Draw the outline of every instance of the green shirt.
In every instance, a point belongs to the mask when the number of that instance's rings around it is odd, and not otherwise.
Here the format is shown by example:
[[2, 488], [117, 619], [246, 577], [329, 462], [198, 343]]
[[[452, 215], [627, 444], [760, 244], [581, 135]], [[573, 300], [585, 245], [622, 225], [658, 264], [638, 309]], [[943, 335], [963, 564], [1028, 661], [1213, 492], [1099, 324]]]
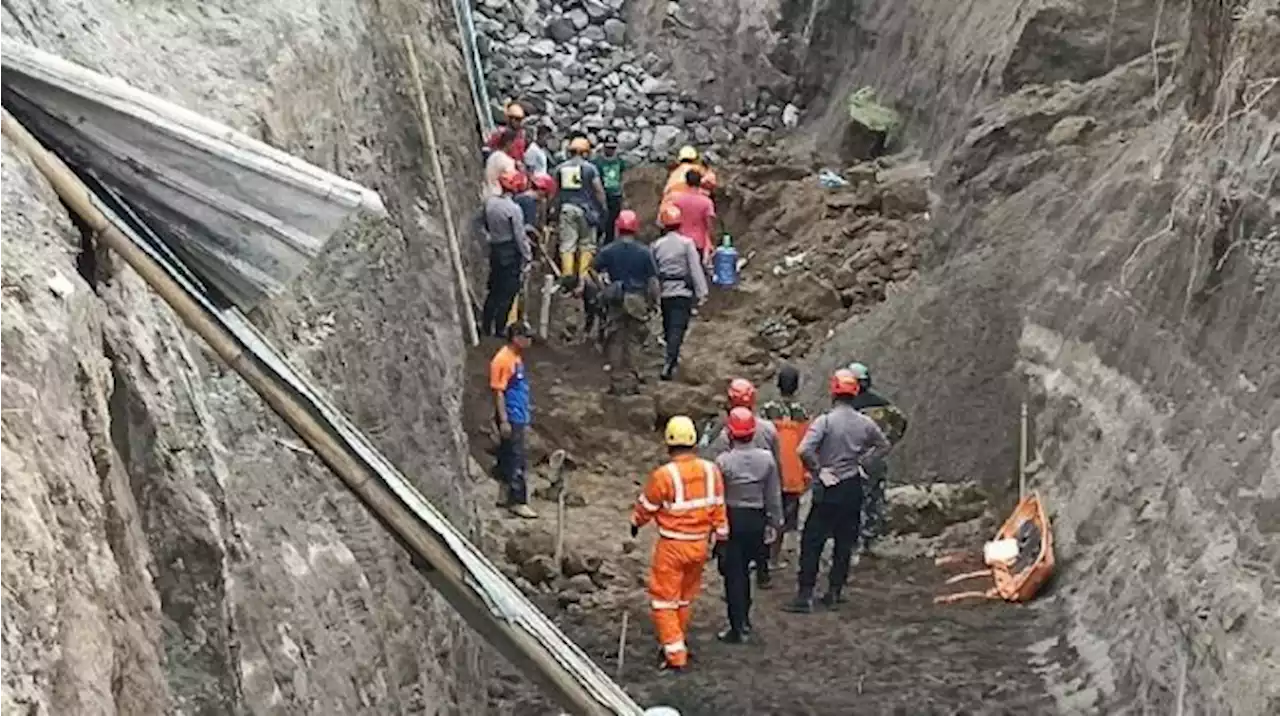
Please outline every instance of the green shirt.
[[623, 194], [623, 173], [626, 168], [625, 160], [620, 156], [616, 155], [612, 157], [599, 156], [592, 160], [600, 173], [604, 190], [607, 194], [617, 196]]

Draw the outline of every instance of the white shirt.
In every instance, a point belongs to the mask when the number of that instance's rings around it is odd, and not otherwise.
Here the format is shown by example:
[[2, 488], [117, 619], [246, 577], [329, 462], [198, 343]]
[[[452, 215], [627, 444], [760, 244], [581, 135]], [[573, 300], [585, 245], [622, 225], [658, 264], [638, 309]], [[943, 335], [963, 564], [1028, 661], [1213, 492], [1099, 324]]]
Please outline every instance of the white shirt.
[[517, 163], [511, 156], [501, 150], [494, 150], [486, 161], [485, 170], [485, 186], [481, 197], [499, 196], [503, 193], [498, 179], [505, 173], [518, 170]]
[[525, 167], [527, 171], [534, 174], [543, 173], [547, 173], [548, 169], [548, 157], [546, 152], [540, 145], [535, 142], [530, 144], [526, 149], [524, 160]]

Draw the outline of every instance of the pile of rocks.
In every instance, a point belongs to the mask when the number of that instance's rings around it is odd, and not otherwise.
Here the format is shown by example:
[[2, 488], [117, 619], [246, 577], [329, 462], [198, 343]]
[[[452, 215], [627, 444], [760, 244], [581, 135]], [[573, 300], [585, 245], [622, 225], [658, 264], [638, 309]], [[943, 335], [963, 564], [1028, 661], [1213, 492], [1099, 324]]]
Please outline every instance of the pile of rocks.
[[774, 131], [798, 123], [800, 109], [771, 96], [762, 96], [736, 111], [704, 104], [669, 78], [670, 61], [652, 52], [640, 56], [627, 46], [628, 32], [622, 0], [474, 0], [477, 43], [495, 115], [500, 114], [503, 101], [519, 101], [560, 133], [583, 132], [597, 142], [606, 137], [616, 139], [622, 152], [633, 159], [667, 160], [683, 144], [691, 143], [714, 153], [741, 139], [758, 146], [766, 144]]
[[561, 608], [575, 605], [606, 589], [620, 577], [619, 572], [597, 555], [587, 554], [574, 549], [567, 549], [558, 564], [554, 557], [554, 537], [549, 533], [535, 529], [523, 529], [511, 536], [505, 544], [504, 553], [508, 561], [501, 569], [526, 595], [554, 594]]

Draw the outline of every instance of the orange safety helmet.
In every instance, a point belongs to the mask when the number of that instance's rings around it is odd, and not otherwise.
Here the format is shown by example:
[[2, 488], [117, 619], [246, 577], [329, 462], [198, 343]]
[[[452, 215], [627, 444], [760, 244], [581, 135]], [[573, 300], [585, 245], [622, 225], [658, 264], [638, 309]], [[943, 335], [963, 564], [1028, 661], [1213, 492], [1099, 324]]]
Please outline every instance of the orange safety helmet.
[[504, 172], [499, 176], [499, 186], [505, 191], [513, 193], [519, 193], [525, 191], [528, 186], [527, 177], [521, 172], [512, 170]]
[[586, 137], [582, 136], [578, 136], [571, 140], [568, 147], [570, 152], [578, 154], [585, 154], [591, 151], [591, 141]]
[[731, 408], [742, 407], [753, 409], [755, 405], [757, 393], [755, 386], [748, 380], [741, 378], [735, 378], [729, 383], [727, 395]]
[[830, 382], [830, 392], [833, 397], [855, 397], [860, 393], [861, 389], [860, 383], [856, 375], [851, 371], [847, 369], [838, 369], [832, 376]]
[[617, 216], [614, 229], [617, 234], [628, 234], [632, 235], [638, 233], [639, 229], [639, 220], [637, 214], [631, 210], [621, 210]]
[[741, 406], [733, 408], [729, 413], [726, 422], [726, 429], [731, 438], [737, 440], [748, 440], [752, 438], [756, 430], [756, 418], [750, 408]]
[[664, 228], [673, 229], [677, 228], [681, 225], [683, 220], [682, 213], [679, 207], [674, 204], [669, 203], [661, 207], [659, 214], [659, 224]]
[[557, 189], [557, 183], [554, 177], [546, 173], [540, 172], [533, 175], [533, 186], [539, 191], [550, 196], [555, 196]]

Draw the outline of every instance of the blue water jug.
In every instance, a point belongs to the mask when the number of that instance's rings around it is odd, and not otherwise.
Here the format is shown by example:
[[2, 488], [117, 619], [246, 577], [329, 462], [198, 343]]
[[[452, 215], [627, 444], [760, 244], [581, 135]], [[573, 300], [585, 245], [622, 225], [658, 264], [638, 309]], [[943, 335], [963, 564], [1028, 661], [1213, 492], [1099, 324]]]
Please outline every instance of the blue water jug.
[[735, 286], [738, 281], [738, 252], [732, 245], [732, 238], [729, 234], [725, 234], [722, 239], [722, 244], [714, 251], [712, 266], [712, 277], [713, 283], [719, 286], [730, 287]]

